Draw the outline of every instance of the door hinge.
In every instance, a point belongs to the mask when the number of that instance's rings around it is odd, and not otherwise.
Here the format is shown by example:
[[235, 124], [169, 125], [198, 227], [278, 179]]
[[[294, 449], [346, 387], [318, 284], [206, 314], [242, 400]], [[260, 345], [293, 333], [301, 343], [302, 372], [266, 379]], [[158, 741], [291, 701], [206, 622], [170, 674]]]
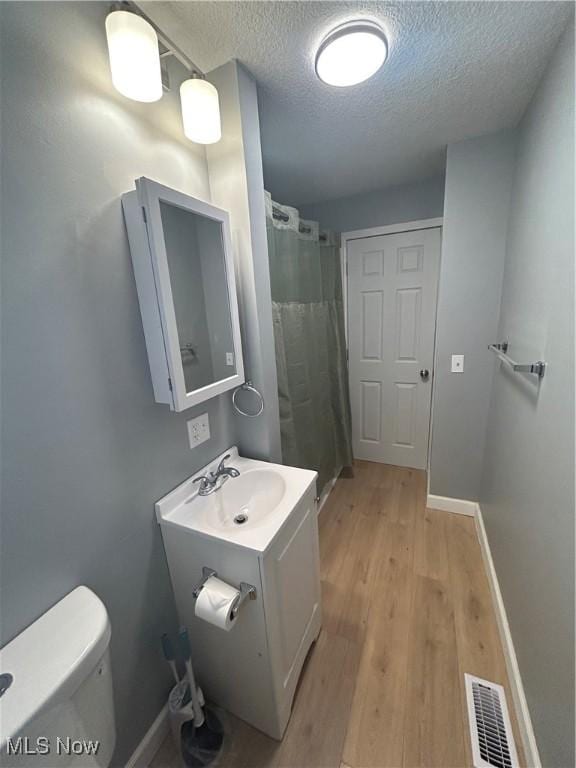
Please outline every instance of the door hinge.
[[168, 381], [169, 390], [172, 392], [173, 391], [172, 382], [171, 378], [169, 376]]
[[146, 210], [144, 206], [141, 207], [144, 222], [147, 223], [147, 217]]

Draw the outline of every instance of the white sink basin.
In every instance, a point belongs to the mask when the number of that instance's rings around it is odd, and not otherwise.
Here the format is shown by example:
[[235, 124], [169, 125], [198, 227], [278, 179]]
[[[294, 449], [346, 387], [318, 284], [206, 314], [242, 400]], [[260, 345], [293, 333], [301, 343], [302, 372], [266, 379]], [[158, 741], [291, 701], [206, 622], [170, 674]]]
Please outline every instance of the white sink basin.
[[245, 530], [261, 525], [265, 522], [268, 515], [272, 514], [285, 495], [286, 489], [286, 482], [283, 476], [273, 469], [254, 468], [244, 472], [237, 478], [231, 478], [225, 481], [221, 489], [207, 497], [203, 512], [205, 523], [217, 531], [225, 529], [241, 528]]
[[229, 449], [230, 456], [225, 466], [234, 467], [241, 473], [238, 477], [226, 479], [218, 490], [207, 496], [200, 496], [194, 479], [216, 469], [221, 456], [186, 481], [156, 504], [157, 519], [161, 525], [175, 525], [208, 537], [221, 539], [233, 544], [261, 552], [265, 551], [309, 486], [315, 482], [317, 476], [316, 472], [239, 457], [236, 447]]

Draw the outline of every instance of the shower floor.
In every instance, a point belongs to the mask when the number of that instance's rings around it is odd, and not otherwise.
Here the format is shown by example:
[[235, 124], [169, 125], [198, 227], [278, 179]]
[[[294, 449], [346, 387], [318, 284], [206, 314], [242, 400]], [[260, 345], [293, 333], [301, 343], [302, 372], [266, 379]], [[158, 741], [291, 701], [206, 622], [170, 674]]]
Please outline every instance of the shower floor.
[[[339, 479], [319, 516], [323, 610], [323, 629], [304, 666], [289, 726], [280, 744], [233, 717], [231, 744], [219, 765], [241, 768], [288, 766], [295, 768], [397, 768], [401, 766], [439, 768], [472, 766], [464, 688], [465, 671], [502, 684], [506, 689], [520, 761], [524, 763], [493, 606], [472, 517], [426, 509], [426, 473], [358, 460], [354, 479]], [[155, 756], [150, 768], [178, 768], [178, 758], [169, 737]]]

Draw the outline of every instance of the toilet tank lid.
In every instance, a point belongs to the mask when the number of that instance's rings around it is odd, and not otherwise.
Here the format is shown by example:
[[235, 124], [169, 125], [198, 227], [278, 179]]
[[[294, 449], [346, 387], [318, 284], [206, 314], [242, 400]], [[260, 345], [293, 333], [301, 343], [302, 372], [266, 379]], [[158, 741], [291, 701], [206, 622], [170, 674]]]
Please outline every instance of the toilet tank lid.
[[109, 644], [111, 632], [107, 611], [101, 600], [87, 587], [79, 586], [63, 598], [4, 647], [0, 651], [0, 673], [10, 673], [13, 678], [12, 684], [0, 698], [0, 750], [4, 748], [7, 738], [16, 736], [36, 717], [45, 709], [72, 696], [83, 681], [93, 670], [104, 654]]

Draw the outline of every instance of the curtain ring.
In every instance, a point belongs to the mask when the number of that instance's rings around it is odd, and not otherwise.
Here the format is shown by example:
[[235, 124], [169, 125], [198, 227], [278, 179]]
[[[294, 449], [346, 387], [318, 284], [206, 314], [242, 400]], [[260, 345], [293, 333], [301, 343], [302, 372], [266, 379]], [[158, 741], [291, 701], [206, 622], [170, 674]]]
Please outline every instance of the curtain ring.
[[[235, 389], [232, 395], [232, 402], [235, 409], [241, 415], [251, 418], [255, 418], [261, 415], [264, 409], [264, 399], [261, 393], [253, 386], [251, 381], [248, 380]], [[260, 405], [258, 411], [255, 413], [249, 413], [241, 409], [236, 402], [236, 396], [240, 390], [250, 391], [256, 394], [260, 400]]]

